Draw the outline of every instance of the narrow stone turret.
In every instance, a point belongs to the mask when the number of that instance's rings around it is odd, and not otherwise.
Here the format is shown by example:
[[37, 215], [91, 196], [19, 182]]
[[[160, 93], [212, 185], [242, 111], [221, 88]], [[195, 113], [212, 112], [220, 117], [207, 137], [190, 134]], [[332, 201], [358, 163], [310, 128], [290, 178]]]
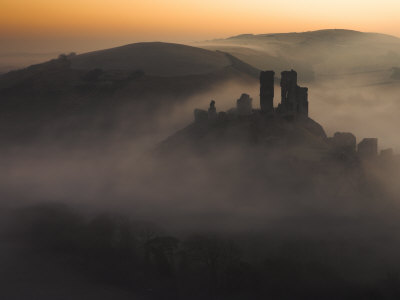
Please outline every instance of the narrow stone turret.
[[213, 120], [217, 118], [217, 114], [215, 105], [215, 101], [213, 100], [211, 100], [209, 109], [208, 110], [208, 118]]

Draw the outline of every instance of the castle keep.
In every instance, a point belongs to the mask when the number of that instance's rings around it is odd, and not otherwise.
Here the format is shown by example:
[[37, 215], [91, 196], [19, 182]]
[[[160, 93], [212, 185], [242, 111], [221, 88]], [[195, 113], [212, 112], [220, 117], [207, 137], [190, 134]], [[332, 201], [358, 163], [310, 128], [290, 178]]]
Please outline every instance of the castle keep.
[[274, 80], [275, 72], [273, 71], [264, 71], [260, 72], [260, 103], [261, 111], [264, 112], [273, 112], [274, 110], [273, 104], [274, 94]]

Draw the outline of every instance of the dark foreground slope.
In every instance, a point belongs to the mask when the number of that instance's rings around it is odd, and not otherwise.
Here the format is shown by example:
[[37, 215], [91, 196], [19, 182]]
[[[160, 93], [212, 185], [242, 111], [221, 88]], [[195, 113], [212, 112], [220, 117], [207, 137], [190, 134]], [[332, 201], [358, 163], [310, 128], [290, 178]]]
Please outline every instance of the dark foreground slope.
[[[81, 202], [74, 208], [56, 204], [38, 205], [5, 213], [13, 222], [7, 224], [7, 248], [3, 249], [10, 258], [5, 266], [6, 270], [23, 269], [20, 264], [30, 266], [28, 274], [33, 280], [21, 274], [19, 284], [25, 288], [13, 293], [8, 284], [1, 291], [9, 300], [11, 295], [39, 294], [30, 283], [36, 282], [44, 299], [61, 298], [60, 294], [80, 299], [82, 291], [92, 296], [106, 287], [108, 292], [99, 294], [97, 299], [106, 299], [110, 293], [117, 299], [133, 298], [148, 299], [397, 299], [399, 295], [399, 221], [398, 189], [387, 189], [388, 178], [398, 178], [399, 170], [392, 160], [360, 161], [353, 157], [332, 156], [323, 128], [311, 119], [255, 114], [248, 117], [236, 117], [196, 122], [172, 136], [159, 146], [153, 155], [137, 157], [127, 173], [112, 171], [115, 182], [109, 178], [87, 213]], [[31, 257], [58, 268], [32, 269]], [[67, 292], [54, 291], [53, 286], [65, 288]], [[69, 279], [80, 278], [78, 284]], [[57, 270], [67, 270], [60, 275]]]
[[0, 77], [0, 137], [24, 140], [42, 133], [49, 136], [81, 134], [93, 135], [125, 130], [134, 135], [144, 131], [152, 131], [157, 125], [156, 118], [171, 113], [177, 103], [182, 105], [192, 96], [218, 86], [225, 82], [239, 80], [245, 82], [253, 81], [258, 71], [227, 54], [182, 45], [161, 43], [141, 43], [79, 55], [60, 56], [58, 59], [5, 74]]

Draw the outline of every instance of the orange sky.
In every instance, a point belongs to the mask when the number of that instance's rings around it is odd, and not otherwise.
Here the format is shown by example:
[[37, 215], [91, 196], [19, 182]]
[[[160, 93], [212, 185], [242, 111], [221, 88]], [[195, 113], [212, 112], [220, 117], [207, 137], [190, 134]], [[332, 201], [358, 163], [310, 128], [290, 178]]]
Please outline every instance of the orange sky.
[[91, 41], [95, 44], [115, 44], [131, 42], [155, 40], [172, 41], [190, 41], [223, 37], [244, 33], [261, 33], [301, 31], [330, 28], [342, 28], [385, 33], [400, 36], [400, 0], [394, 0], [288, 0], [282, 1], [254, 0], [114, 0], [1, 0], [0, 8], [0, 40], [7, 41], [7, 47], [12, 48], [13, 43], [20, 46], [33, 41], [44, 41], [56, 43], [61, 40], [78, 42], [83, 39], [89, 46]]

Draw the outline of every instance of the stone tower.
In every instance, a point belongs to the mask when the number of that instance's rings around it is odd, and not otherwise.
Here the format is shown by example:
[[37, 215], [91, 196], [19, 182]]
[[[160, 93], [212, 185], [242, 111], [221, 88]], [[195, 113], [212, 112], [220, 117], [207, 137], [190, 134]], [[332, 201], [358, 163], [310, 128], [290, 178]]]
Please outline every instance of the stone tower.
[[297, 111], [296, 90], [297, 92], [297, 72], [293, 70], [289, 71], [283, 71], [281, 74], [281, 80], [280, 84], [281, 88], [281, 104], [285, 110], [285, 111], [289, 112], [293, 112]]
[[273, 112], [274, 110], [273, 106], [274, 92], [274, 78], [275, 74], [274, 71], [262, 71], [260, 74], [260, 103], [261, 111], [264, 112]]
[[304, 87], [297, 86], [297, 72], [293, 70], [290, 71], [283, 71], [281, 74], [281, 83], [280, 81], [281, 89], [281, 103], [278, 108], [278, 111], [282, 113], [297, 113], [308, 117], [308, 88]]

